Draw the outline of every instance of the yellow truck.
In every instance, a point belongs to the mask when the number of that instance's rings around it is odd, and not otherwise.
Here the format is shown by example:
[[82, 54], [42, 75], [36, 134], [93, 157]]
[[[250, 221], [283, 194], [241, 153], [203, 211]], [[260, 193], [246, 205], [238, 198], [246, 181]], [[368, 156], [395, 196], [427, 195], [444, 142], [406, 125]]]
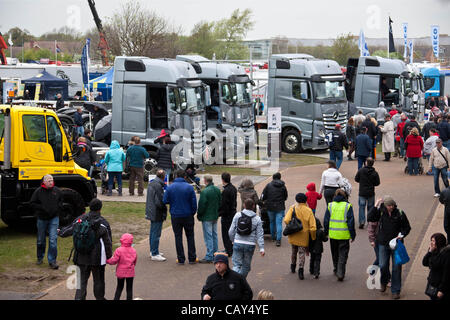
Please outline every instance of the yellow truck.
[[54, 177], [55, 185], [62, 190], [64, 202], [63, 209], [60, 215], [60, 225], [64, 226], [73, 221], [73, 219], [84, 212], [85, 208], [91, 200], [97, 196], [97, 189], [94, 179], [89, 178], [86, 170], [78, 166], [74, 161], [71, 147], [57, 114], [53, 111], [41, 108], [24, 106], [0, 105], [0, 189], [1, 219], [10, 226], [17, 225], [24, 219], [34, 219], [29, 201], [34, 191], [40, 186], [44, 175], [50, 174]]

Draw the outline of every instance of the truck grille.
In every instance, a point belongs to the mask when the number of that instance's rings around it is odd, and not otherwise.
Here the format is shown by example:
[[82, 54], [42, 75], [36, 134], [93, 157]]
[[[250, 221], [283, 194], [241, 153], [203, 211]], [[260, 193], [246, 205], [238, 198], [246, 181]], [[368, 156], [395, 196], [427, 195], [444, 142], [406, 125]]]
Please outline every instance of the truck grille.
[[343, 112], [339, 113], [336, 111], [335, 113], [329, 114], [323, 114], [323, 120], [324, 126], [327, 131], [332, 131], [336, 128], [335, 127], [336, 124], [340, 124], [342, 128], [343, 131], [345, 131], [347, 122], [347, 112]]

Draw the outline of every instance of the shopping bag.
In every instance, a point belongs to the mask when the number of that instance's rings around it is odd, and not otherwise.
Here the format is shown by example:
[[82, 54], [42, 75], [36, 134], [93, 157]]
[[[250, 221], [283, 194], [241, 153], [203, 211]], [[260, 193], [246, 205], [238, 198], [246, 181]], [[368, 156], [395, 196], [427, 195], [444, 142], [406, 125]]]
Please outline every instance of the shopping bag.
[[406, 250], [406, 248], [402, 242], [398, 240], [397, 242], [397, 246], [394, 252], [394, 260], [395, 264], [400, 265], [407, 264], [405, 263], [409, 262], [410, 258]]

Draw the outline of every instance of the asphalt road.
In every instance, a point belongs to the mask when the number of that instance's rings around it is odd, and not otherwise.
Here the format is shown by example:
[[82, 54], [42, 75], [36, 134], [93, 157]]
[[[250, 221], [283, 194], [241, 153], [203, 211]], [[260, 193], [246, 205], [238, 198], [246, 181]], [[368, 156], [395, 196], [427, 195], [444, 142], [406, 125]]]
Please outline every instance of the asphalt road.
[[[267, 237], [265, 246], [266, 256], [262, 258], [256, 250], [253, 258], [252, 269], [247, 278], [256, 296], [260, 289], [267, 289], [273, 292], [276, 299], [296, 300], [319, 299], [343, 299], [347, 300], [374, 299], [390, 299], [390, 294], [382, 295], [378, 292], [367, 288], [366, 281], [368, 277], [366, 270], [376, 257], [368, 242], [367, 229], [361, 230], [357, 228], [357, 236], [355, 242], [351, 244], [345, 280], [339, 283], [333, 274], [329, 242], [324, 244], [320, 279], [315, 279], [306, 271], [304, 281], [299, 280], [297, 274], [290, 273], [290, 265], [291, 247], [284, 236], [281, 247], [276, 247]], [[175, 263], [176, 257], [173, 233], [171, 227], [163, 230], [160, 249], [169, 260], [162, 262], [150, 261], [148, 240], [135, 245], [138, 252], [138, 259], [134, 289], [134, 297], [152, 300], [177, 300], [200, 299], [201, 289], [208, 275], [215, 271], [213, 265], [188, 265], [180, 266]], [[405, 162], [395, 158], [390, 162], [376, 161], [375, 166], [380, 175], [382, 185], [376, 189], [377, 197], [392, 195], [409, 219], [412, 229], [405, 241], [412, 262], [419, 247], [438, 201], [434, 197], [432, 177], [428, 176], [409, 177], [403, 173]], [[328, 166], [324, 163], [323, 165], [289, 168], [282, 171], [282, 178], [286, 183], [289, 193], [288, 205], [294, 204], [295, 194], [299, 192], [306, 192], [306, 185], [310, 182], [315, 182], [318, 190], [320, 185], [321, 173]], [[358, 185], [354, 180], [357, 168], [357, 161], [344, 161], [340, 171], [349, 179], [353, 186], [351, 201], [354, 207], [355, 218], [357, 222], [358, 203]], [[73, 299], [75, 291], [67, 289], [64, 282], [47, 292], [41, 300]], [[106, 299], [113, 299], [116, 285], [115, 266], [107, 266], [106, 279]], [[204, 257], [205, 247], [200, 223], [196, 223], [195, 231], [197, 255], [200, 259]], [[325, 209], [325, 201], [321, 200], [318, 205], [317, 214], [322, 222]], [[92, 279], [90, 279], [87, 299], [93, 299], [92, 288]], [[259, 194], [271, 177], [256, 186]], [[408, 264], [404, 267], [402, 278], [405, 279], [409, 268]], [[223, 249], [219, 224], [219, 249]], [[402, 299], [408, 299], [408, 292], [402, 292]], [[184, 239], [185, 249], [187, 254], [186, 239]], [[308, 257], [305, 266], [309, 264]], [[122, 298], [126, 297], [124, 291]]]

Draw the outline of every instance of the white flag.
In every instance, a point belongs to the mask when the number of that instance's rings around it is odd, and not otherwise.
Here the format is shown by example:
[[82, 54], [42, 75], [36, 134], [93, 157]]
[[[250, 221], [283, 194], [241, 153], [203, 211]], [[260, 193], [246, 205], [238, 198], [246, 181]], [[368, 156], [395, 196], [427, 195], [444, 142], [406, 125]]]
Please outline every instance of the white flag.
[[432, 26], [431, 27], [431, 36], [433, 52], [436, 58], [440, 57], [439, 56], [439, 27], [438, 25], [434, 25]]
[[8, 42], [11, 47], [13, 44], [12, 40], [12, 36], [10, 33], [9, 37]]
[[407, 35], [408, 27], [408, 23], [403, 23], [402, 26], [403, 31], [404, 45], [404, 58], [407, 58], [407, 52], [408, 44]]

